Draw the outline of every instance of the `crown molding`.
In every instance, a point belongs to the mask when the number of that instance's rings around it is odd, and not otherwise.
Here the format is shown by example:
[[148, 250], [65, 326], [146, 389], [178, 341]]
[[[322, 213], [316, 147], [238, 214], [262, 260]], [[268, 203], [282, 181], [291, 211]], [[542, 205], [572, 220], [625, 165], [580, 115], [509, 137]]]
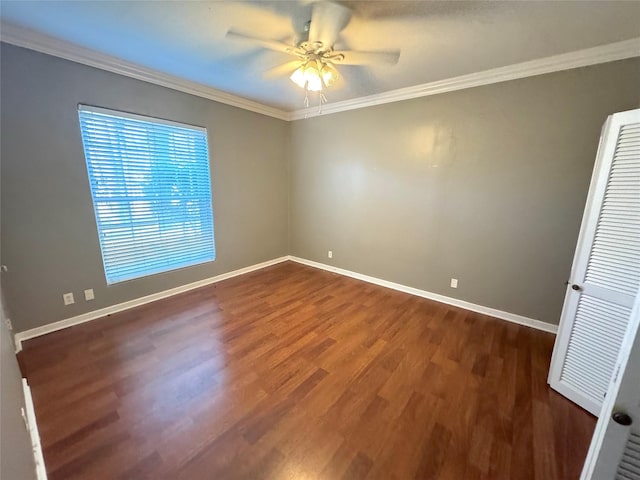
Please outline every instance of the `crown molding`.
[[315, 108], [297, 110], [289, 114], [289, 120], [296, 120], [325, 115], [362, 108], [421, 97], [433, 95], [539, 75], [604, 63], [640, 56], [640, 37], [627, 40], [525, 62], [475, 73], [390, 91], [382, 93], [323, 105], [321, 113]]
[[115, 73], [265, 115], [283, 120], [290, 121], [335, 113], [448, 92], [581, 67], [620, 60], [640, 56], [640, 37], [613, 43], [474, 73], [389, 91], [378, 94], [323, 105], [321, 114], [314, 108], [297, 110], [290, 112], [247, 99], [195, 82], [147, 68], [22, 27], [2, 22], [0, 26], [0, 41]]
[[158, 85], [218, 102], [283, 120], [289, 120], [290, 113], [283, 110], [243, 98], [202, 84], [164, 73], [86, 48], [19, 26], [2, 22], [0, 26], [0, 41], [17, 46], [33, 50], [82, 64]]

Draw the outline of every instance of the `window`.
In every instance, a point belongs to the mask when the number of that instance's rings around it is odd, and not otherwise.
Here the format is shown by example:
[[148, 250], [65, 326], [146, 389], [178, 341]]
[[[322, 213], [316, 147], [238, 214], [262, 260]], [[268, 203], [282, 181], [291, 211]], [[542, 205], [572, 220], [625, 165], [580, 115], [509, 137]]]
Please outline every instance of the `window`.
[[81, 105], [79, 109], [79, 118], [107, 285], [215, 260], [215, 247], [209, 160], [206, 129], [152, 118]]

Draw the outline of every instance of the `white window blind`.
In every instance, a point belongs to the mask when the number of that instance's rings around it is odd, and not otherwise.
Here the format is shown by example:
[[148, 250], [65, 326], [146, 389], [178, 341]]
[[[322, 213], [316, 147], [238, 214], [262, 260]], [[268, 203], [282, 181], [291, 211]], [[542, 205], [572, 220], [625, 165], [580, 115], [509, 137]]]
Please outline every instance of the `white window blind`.
[[107, 284], [119, 282], [215, 260], [214, 230], [207, 136], [206, 129], [177, 123], [81, 105], [79, 109], [80, 124]]

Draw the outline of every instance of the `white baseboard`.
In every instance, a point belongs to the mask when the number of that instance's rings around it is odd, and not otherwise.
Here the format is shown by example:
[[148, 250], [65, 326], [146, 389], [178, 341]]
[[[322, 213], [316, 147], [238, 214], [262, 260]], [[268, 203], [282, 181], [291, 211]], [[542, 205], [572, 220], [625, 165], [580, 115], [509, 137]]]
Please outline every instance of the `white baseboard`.
[[366, 275], [294, 256], [288, 256], [289, 260], [302, 264], [353, 278], [406, 293], [414, 295], [461, 308], [540, 330], [551, 333], [556, 334], [558, 329], [557, 325], [488, 307], [471, 303], [466, 301], [426, 291]]
[[23, 378], [22, 381], [25, 404], [25, 408], [22, 412], [23, 416], [31, 441], [36, 470], [36, 476], [37, 480], [47, 480], [47, 477], [39, 433], [37, 424], [31, 390], [26, 378]]
[[182, 293], [218, 282], [289, 260], [289, 256], [284, 256], [278, 258], [253, 265], [205, 279], [156, 293], [72, 317], [21, 332], [15, 334], [16, 354], [22, 350], [22, 342], [40, 336], [110, 315], [119, 312]]
[[166, 298], [273, 265], [289, 260], [302, 264], [353, 278], [388, 288], [483, 314], [552, 333], [557, 333], [558, 326], [538, 320], [453, 298], [351, 271], [294, 256], [285, 256], [243, 268], [184, 285], [79, 315], [21, 332], [15, 334], [16, 353], [22, 351], [22, 342], [40, 336], [120, 312], [155, 301]]

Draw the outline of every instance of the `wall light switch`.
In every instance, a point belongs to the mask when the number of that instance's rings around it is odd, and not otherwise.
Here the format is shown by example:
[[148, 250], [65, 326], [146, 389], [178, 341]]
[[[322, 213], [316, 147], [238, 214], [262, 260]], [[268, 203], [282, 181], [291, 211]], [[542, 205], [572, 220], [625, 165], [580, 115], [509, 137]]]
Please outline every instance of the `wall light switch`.
[[86, 301], [89, 301], [94, 299], [95, 298], [93, 289], [88, 289], [84, 290], [84, 296]]
[[74, 296], [72, 292], [67, 293], [63, 294], [63, 299], [65, 306], [67, 306], [75, 303]]
[[458, 288], [458, 279], [452, 278], [450, 284], [451, 288]]
[[328, 258], [332, 258], [333, 254], [331, 250], [329, 250], [328, 253]]

